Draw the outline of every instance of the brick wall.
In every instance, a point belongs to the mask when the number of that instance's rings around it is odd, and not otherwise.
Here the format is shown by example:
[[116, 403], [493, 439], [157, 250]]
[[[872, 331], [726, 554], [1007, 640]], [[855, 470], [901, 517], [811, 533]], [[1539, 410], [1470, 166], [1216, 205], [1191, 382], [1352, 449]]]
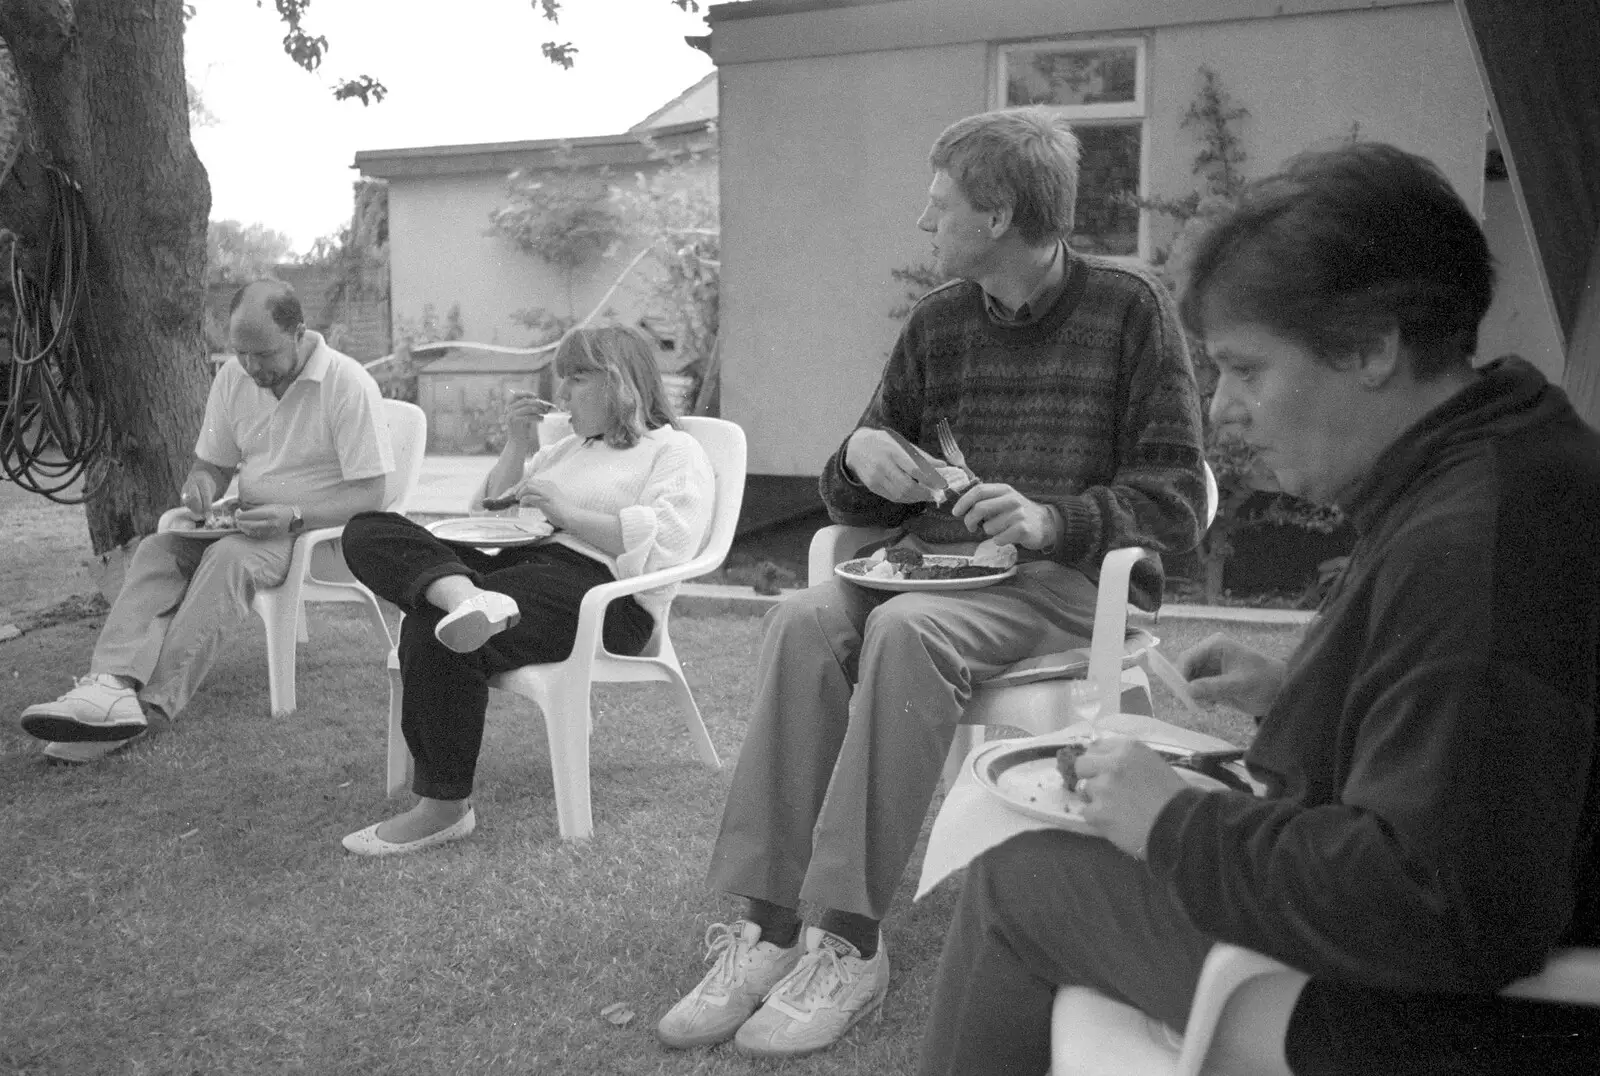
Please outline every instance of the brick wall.
[[[329, 309], [325, 297], [331, 278], [331, 272], [320, 267], [285, 264], [274, 268], [274, 275], [294, 288], [304, 307], [307, 326], [325, 334], [330, 345], [361, 361], [369, 361], [389, 354], [392, 347], [388, 297], [368, 298], [343, 304], [339, 309]], [[238, 285], [222, 284], [208, 288], [207, 309], [211, 323], [225, 333], [228, 306]]]

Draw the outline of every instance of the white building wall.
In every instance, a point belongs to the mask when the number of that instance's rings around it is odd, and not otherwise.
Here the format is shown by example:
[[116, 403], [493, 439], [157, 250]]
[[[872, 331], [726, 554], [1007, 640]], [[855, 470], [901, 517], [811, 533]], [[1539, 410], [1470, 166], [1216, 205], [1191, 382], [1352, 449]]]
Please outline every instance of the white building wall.
[[[928, 261], [928, 243], [915, 228], [929, 178], [926, 152], [948, 122], [991, 107], [991, 40], [851, 51], [897, 40], [942, 43], [970, 9], [941, 0], [853, 6], [717, 23], [713, 43], [719, 57], [723, 252], [723, 412], [749, 432], [752, 474], [816, 475], [868, 401], [898, 327], [886, 314], [904, 296], [890, 269]], [[1194, 135], [1179, 127], [1207, 63], [1251, 115], [1242, 125], [1250, 175], [1261, 175], [1301, 149], [1347, 135], [1356, 123], [1363, 138], [1391, 141], [1435, 160], [1474, 209], [1482, 207], [1487, 106], [1464, 30], [1452, 3], [1381, 4], [1373, 8], [1271, 16], [1272, 6], [1235, 0], [1207, 0], [1210, 9], [1239, 18], [1174, 26], [1118, 25], [1118, 10], [1152, 18], [1161, 4], [1040, 4], [1018, 0], [993, 9], [1008, 41], [1071, 35], [1089, 17], [1096, 36], [1142, 35], [1149, 43], [1150, 193], [1179, 195], [1193, 188]], [[1541, 351], [1539, 313], [1519, 300], [1507, 330], [1524, 335], [1523, 353]]]

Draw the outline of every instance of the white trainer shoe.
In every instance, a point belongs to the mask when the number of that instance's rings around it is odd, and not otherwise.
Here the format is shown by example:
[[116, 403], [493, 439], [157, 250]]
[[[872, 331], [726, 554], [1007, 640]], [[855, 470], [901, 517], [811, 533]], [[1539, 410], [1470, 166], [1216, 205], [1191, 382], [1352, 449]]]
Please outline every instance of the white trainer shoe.
[[736, 1031], [735, 1046], [743, 1053], [764, 1057], [795, 1057], [819, 1051], [835, 1044], [861, 1019], [880, 1010], [889, 982], [889, 965], [881, 934], [877, 954], [864, 960], [855, 946], [834, 934], [809, 926], [805, 932], [805, 954], [793, 970], [769, 992], [763, 1005]]
[[92, 674], [78, 679], [74, 688], [53, 702], [35, 704], [23, 710], [20, 723], [23, 729], [37, 738], [57, 742], [100, 742], [125, 740], [141, 733], [147, 728], [147, 721], [134, 690], [124, 686], [115, 676]]
[[712, 969], [691, 992], [679, 1001], [658, 1023], [658, 1039], [668, 1047], [683, 1049], [720, 1043], [732, 1036], [757, 1008], [768, 991], [794, 968], [803, 953], [799, 944], [784, 948], [760, 940], [761, 927], [747, 919], [731, 924], [712, 924], [706, 932], [707, 960], [715, 960]]
[[435, 636], [446, 648], [459, 653], [469, 653], [477, 650], [495, 635], [520, 622], [520, 612], [515, 600], [507, 595], [491, 591], [484, 591], [465, 602], [440, 620], [435, 627]]
[[95, 762], [120, 751], [144, 737], [146, 733], [141, 731], [126, 739], [119, 741], [108, 741], [53, 742], [47, 743], [43, 750], [44, 757], [54, 761], [72, 764], [83, 764]]

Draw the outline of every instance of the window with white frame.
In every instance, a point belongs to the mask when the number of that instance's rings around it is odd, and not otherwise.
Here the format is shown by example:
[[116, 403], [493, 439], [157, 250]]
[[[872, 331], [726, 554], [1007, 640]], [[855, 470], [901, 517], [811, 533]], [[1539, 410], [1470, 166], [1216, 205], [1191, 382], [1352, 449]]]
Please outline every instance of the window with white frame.
[[1128, 200], [1143, 194], [1145, 147], [1145, 46], [1142, 38], [1040, 42], [1000, 46], [997, 50], [997, 102], [1000, 107], [1035, 105], [1049, 108], [1068, 123], [1081, 143], [1080, 170], [1072, 248], [1088, 253], [1129, 257], [1141, 255], [1140, 210]]

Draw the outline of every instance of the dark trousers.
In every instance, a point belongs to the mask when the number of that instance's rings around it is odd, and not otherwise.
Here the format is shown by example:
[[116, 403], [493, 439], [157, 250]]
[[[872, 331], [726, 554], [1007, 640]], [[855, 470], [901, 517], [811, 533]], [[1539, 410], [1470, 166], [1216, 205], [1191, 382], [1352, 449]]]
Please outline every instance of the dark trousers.
[[[1021, 834], [978, 858], [970, 868], [941, 959], [930, 1018], [925, 1029], [919, 1074], [1045, 1074], [1050, 1066], [1049, 1038], [1054, 991], [1060, 985], [1083, 985], [1135, 1006], [1179, 1031], [1184, 1029], [1203, 960], [1213, 941], [1192, 925], [1176, 902], [1142, 865], [1104, 841], [1055, 830]], [[1589, 1076], [1600, 1071], [1600, 1009], [1486, 995], [1411, 994], [1312, 979], [1299, 997], [1284, 1042], [1291, 1069], [1300, 1076], [1521, 1076]]]
[[[591, 588], [614, 579], [606, 566], [561, 545], [547, 544], [509, 548], [496, 553], [440, 542], [426, 529], [395, 513], [360, 513], [346, 524], [342, 542], [346, 562], [358, 580], [405, 611], [398, 651], [403, 683], [402, 730], [415, 762], [413, 792], [430, 799], [461, 800], [470, 795], [482, 740], [490, 677], [525, 665], [559, 662], [571, 655], [582, 596]], [[423, 597], [433, 581], [452, 575], [466, 576], [482, 589], [504, 593], [518, 602], [520, 623], [492, 637], [478, 651], [462, 654], [449, 650], [434, 637], [434, 627], [445, 614]], [[655, 629], [652, 616], [629, 596], [609, 604], [603, 627], [603, 642], [612, 653], [640, 654]]]
[[971, 864], [941, 958], [932, 1009], [923, 1037], [920, 1074], [1018, 1074], [1040, 1076], [1050, 1069], [1050, 1028], [1054, 993], [1058, 985], [1082, 985], [1135, 1006], [1180, 1031], [1184, 1027], [1203, 961], [1214, 940], [1198, 932], [1169, 892], [1143, 865], [1104, 840], [1058, 831], [1034, 831], [1017, 836], [984, 854]]

